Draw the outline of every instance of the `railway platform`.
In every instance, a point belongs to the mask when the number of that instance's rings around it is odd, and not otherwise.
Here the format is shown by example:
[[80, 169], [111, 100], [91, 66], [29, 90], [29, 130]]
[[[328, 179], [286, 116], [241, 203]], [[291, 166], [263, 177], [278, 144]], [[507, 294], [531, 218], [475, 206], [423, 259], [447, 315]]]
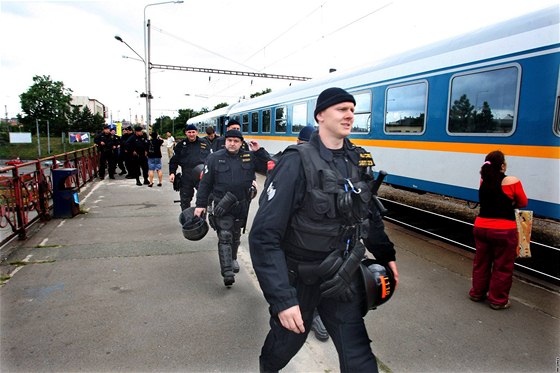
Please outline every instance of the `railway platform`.
[[[192, 242], [184, 239], [180, 231], [178, 195], [167, 180], [167, 162], [164, 158], [164, 187], [136, 186], [134, 181], [119, 177], [90, 183], [80, 191], [81, 209], [87, 212], [70, 219], [54, 219], [40, 227], [25, 241], [15, 241], [0, 249], [11, 251], [9, 257], [0, 267], [2, 274], [11, 276], [0, 289], [0, 371], [7, 372], [258, 372], [258, 354], [268, 328], [268, 309], [253, 272], [248, 251], [247, 234], [243, 235], [239, 256], [241, 269], [232, 288], [224, 288], [219, 268], [216, 235], [212, 230], [202, 241]], [[484, 303], [474, 303], [468, 299], [472, 254], [387, 223], [388, 234], [396, 245], [400, 284], [392, 300], [365, 317], [381, 372], [558, 372], [560, 353], [560, 294], [557, 288], [540, 285], [516, 276], [511, 293], [512, 309], [497, 312]], [[320, 342], [311, 334], [304, 347], [286, 368], [284, 372], [339, 372], [338, 363], [332, 342]], [[254, 216], [258, 203], [252, 202], [250, 220]]]

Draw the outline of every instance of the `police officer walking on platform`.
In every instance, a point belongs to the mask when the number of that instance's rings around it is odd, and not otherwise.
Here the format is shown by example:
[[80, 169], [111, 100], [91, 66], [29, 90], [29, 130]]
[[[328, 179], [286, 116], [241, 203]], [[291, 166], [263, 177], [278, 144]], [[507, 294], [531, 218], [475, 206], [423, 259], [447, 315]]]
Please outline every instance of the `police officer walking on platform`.
[[105, 174], [105, 168], [108, 168], [109, 178], [111, 179], [115, 179], [114, 175], [116, 166], [116, 159], [114, 155], [114, 150], [117, 146], [119, 142], [116, 136], [111, 133], [109, 125], [104, 125], [102, 132], [95, 137], [94, 142], [98, 147], [100, 156], [99, 165], [99, 178], [104, 180]]
[[[372, 177], [368, 168], [374, 165], [370, 153], [352, 144], [346, 137], [351, 133], [354, 120], [355, 98], [341, 88], [329, 88], [319, 95], [314, 115], [320, 129], [311, 135], [309, 143], [289, 146], [268, 178], [259, 201], [259, 207], [250, 232], [249, 241], [252, 263], [271, 313], [270, 330], [261, 349], [260, 368], [261, 372], [275, 372], [285, 367], [304, 343], [311, 328], [314, 310], [317, 309], [337, 350], [341, 372], [378, 372], [377, 363], [372, 351], [364, 320], [365, 291], [359, 267], [367, 248], [379, 262], [386, 264], [392, 271], [396, 282], [398, 278], [393, 245], [384, 234], [379, 234], [378, 215], [370, 211]], [[380, 236], [385, 236], [384, 240], [377, 241]]]
[[[238, 120], [234, 119], [229, 119], [226, 125], [226, 132], [230, 130], [236, 130], [241, 132], [241, 126]], [[223, 149], [225, 146], [225, 137], [218, 137], [217, 142], [218, 143], [214, 146], [219, 150], [219, 149]], [[245, 151], [250, 151], [249, 146], [247, 142], [243, 141], [241, 147], [241, 149]]]
[[[221, 270], [225, 285], [229, 287], [235, 282], [233, 274], [239, 272], [239, 265], [237, 261], [237, 254], [240, 242], [241, 230], [246, 224], [250, 201], [256, 194], [253, 184], [255, 177], [255, 171], [265, 173], [269, 157], [268, 152], [255, 141], [250, 141], [251, 151], [245, 151], [240, 148], [244, 140], [241, 132], [237, 130], [228, 130], [225, 135], [225, 148], [213, 153], [208, 157], [197, 194], [195, 216], [202, 216], [208, 208], [208, 216], [210, 224], [217, 232], [218, 238], [218, 251]], [[208, 202], [210, 194], [212, 201]]]
[[[181, 211], [190, 207], [191, 201], [194, 195], [194, 189], [198, 186], [200, 175], [192, 171], [197, 165], [203, 165], [209, 153], [207, 143], [198, 137], [198, 129], [193, 124], [185, 126], [185, 132], [186, 138], [177, 143], [174, 150], [174, 154], [169, 163], [169, 182], [174, 183], [176, 177], [180, 175], [180, 190], [179, 188]], [[181, 167], [181, 174], [176, 174], [179, 166]]]

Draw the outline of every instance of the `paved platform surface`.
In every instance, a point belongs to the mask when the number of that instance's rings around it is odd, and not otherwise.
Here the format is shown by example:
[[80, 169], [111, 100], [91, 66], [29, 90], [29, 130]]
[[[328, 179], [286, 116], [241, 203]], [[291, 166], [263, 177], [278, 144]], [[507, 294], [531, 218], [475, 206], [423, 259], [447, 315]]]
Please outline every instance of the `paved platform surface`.
[[[81, 207], [88, 212], [69, 219], [54, 219], [42, 226], [26, 241], [10, 243], [11, 258], [2, 264], [1, 271], [13, 275], [0, 289], [0, 372], [257, 372], [259, 351], [268, 328], [268, 310], [252, 269], [245, 233], [239, 255], [241, 270], [232, 289], [224, 288], [219, 271], [216, 234], [212, 231], [201, 241], [191, 242], [184, 239], [180, 231], [178, 193], [173, 191], [166, 172], [163, 187], [136, 186], [134, 180], [123, 179], [97, 181], [80, 190]], [[557, 289], [543, 287], [515, 278], [511, 295], [512, 309], [494, 312], [484, 303], [473, 303], [468, 298], [472, 255], [387, 223], [388, 233], [396, 245], [401, 283], [393, 299], [366, 317], [373, 348], [383, 372], [558, 372], [560, 352], [560, 297]], [[283, 371], [288, 372], [339, 372], [336, 353], [330, 341], [323, 343], [310, 336], [305, 346]], [[256, 201], [252, 204], [251, 219], [257, 207]]]

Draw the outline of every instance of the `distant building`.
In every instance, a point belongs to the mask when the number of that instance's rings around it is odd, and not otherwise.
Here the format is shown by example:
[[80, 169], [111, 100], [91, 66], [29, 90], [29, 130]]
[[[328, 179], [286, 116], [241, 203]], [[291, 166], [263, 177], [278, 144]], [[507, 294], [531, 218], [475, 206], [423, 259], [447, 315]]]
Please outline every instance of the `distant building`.
[[90, 111], [91, 111], [93, 115], [97, 114], [101, 115], [105, 119], [107, 119], [107, 111], [105, 105], [95, 99], [91, 99], [86, 96], [72, 96], [71, 106], [80, 106], [81, 108], [88, 107]]

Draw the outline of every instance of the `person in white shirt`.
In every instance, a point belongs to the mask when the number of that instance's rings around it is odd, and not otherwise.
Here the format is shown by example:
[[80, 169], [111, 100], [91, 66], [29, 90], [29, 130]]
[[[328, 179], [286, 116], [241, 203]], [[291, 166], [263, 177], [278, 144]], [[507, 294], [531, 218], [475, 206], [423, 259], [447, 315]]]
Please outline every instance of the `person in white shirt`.
[[165, 142], [167, 150], [168, 160], [169, 158], [170, 160], [174, 153], [175, 141], [175, 140], [171, 133], [169, 131], [166, 133], [167, 137], [167, 138]]

